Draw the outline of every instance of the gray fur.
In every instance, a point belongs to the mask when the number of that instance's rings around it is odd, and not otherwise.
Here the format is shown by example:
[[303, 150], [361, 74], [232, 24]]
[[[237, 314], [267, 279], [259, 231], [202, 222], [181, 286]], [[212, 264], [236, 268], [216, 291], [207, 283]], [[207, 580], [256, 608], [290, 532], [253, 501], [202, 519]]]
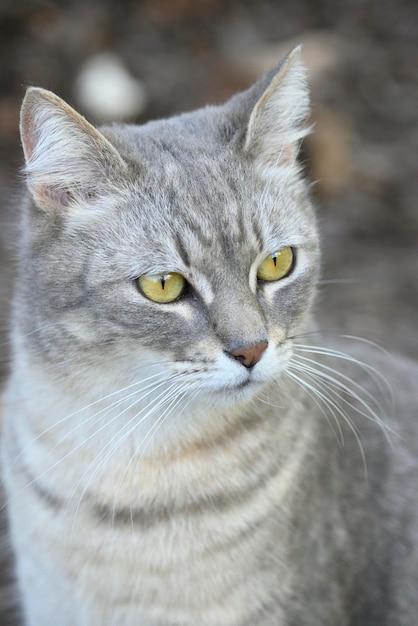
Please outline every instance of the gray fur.
[[[13, 369], [6, 394], [3, 464], [22, 604], [28, 626], [336, 626], [414, 626], [418, 612], [417, 483], [416, 364], [390, 359], [358, 341], [342, 348], [328, 345], [309, 320], [319, 269], [319, 245], [314, 213], [296, 155], [305, 132], [309, 100], [297, 49], [251, 89], [222, 105], [137, 127], [116, 125], [96, 130], [52, 93], [32, 88], [23, 103], [21, 129], [30, 195], [23, 206], [21, 250], [14, 308]], [[136, 286], [139, 275], [180, 272], [190, 285], [181, 299], [164, 305], [148, 300]], [[256, 271], [265, 258], [286, 246], [294, 249], [295, 263], [288, 276], [274, 283], [257, 282]], [[232, 354], [267, 342], [268, 346], [248, 368]], [[389, 387], [397, 393], [392, 403]]]

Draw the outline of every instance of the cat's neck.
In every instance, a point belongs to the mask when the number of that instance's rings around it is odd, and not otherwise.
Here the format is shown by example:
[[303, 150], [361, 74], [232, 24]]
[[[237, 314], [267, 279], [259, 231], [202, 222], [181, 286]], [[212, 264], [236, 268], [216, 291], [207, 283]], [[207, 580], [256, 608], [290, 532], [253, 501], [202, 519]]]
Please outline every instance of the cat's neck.
[[[75, 484], [82, 495], [88, 475], [88, 489], [102, 492], [102, 498], [113, 498], [116, 485], [121, 505], [131, 503], [133, 484], [137, 494], [140, 481], [142, 498], [155, 499], [156, 494], [166, 492], [162, 485], [171, 484], [169, 492], [176, 493], [179, 500], [190, 497], [191, 484], [195, 482], [197, 493], [202, 485], [219, 485], [220, 477], [227, 482], [247, 473], [249, 482], [259, 475], [265, 480], [273, 473], [283, 474], [283, 490], [317, 435], [317, 422], [300, 424], [302, 413], [298, 390], [293, 387], [280, 394], [275, 386], [260, 391], [261, 402], [256, 406], [251, 402], [222, 407], [184, 397], [184, 406], [178, 405], [171, 411], [169, 420], [159, 422], [161, 415], [156, 415], [142, 430], [138, 426], [141, 404], [113, 401], [110, 388], [103, 400], [77, 396], [64, 382], [51, 381], [48, 375], [39, 370], [25, 372], [22, 364], [12, 384], [22, 387], [22, 381], [27, 377], [27, 383], [21, 394], [30, 429], [18, 434], [20, 447], [26, 447], [32, 466], [33, 477], [52, 486], [68, 482], [73, 495]], [[35, 387], [40, 400], [34, 405], [32, 399]]]

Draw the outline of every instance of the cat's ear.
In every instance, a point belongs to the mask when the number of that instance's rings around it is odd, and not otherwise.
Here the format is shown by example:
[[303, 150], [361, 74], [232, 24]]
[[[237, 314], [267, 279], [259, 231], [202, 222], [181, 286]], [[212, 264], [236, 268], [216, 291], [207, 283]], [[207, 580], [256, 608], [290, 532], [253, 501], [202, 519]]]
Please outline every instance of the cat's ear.
[[99, 190], [103, 191], [104, 182], [110, 178], [112, 174], [126, 166], [118, 152], [104, 136], [60, 98], [51, 92], [38, 88], [29, 88], [22, 104], [20, 123], [21, 137], [25, 159], [28, 186], [37, 205], [43, 210], [63, 212], [73, 205], [83, 203], [95, 197]]
[[271, 77], [271, 73], [266, 77], [269, 81], [264, 91], [252, 110], [249, 118], [244, 145], [244, 150], [264, 166], [272, 167], [290, 164], [295, 162], [301, 139], [310, 131], [307, 122], [309, 114], [309, 95], [306, 82], [306, 72], [301, 60], [301, 46], [293, 49], [282, 62]]

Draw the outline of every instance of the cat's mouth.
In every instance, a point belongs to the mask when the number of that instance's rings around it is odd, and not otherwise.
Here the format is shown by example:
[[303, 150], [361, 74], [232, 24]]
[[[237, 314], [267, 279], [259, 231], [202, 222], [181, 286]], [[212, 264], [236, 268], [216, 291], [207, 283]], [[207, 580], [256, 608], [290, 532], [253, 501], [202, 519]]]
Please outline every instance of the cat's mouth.
[[268, 381], [264, 381], [256, 380], [249, 372], [247, 376], [244, 380], [238, 381], [232, 381], [223, 385], [218, 388], [218, 393], [229, 396], [234, 395], [242, 396], [244, 394], [253, 394]]

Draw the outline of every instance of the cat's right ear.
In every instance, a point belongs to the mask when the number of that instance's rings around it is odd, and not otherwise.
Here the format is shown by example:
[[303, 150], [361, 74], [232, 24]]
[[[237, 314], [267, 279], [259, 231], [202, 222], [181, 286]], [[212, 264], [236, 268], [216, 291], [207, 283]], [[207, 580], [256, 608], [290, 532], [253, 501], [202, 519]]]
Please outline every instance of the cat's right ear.
[[291, 165], [295, 163], [301, 140], [310, 130], [307, 122], [309, 114], [309, 95], [306, 82], [306, 72], [301, 59], [301, 46], [292, 50], [277, 68], [261, 79], [253, 88], [248, 91], [250, 104], [255, 93], [259, 92], [260, 87], [265, 89], [251, 110], [247, 126], [244, 147], [244, 151], [251, 156], [263, 167], [273, 171], [282, 166]]
[[20, 123], [21, 138], [25, 159], [25, 171], [29, 189], [38, 207], [46, 211], [63, 213], [73, 206], [85, 204], [103, 190], [104, 182], [109, 181], [116, 172], [126, 168], [124, 161], [112, 144], [96, 129], [61, 99], [51, 92], [38, 88], [29, 88], [22, 104]]

